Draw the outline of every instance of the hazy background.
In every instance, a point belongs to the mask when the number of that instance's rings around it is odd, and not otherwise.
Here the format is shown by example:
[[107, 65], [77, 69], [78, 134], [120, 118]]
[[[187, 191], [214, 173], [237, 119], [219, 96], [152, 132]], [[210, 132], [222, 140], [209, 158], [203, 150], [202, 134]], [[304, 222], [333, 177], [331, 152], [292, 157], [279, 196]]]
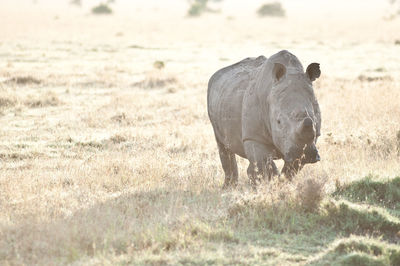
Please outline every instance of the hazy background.
[[[388, 50], [386, 43], [391, 43], [400, 38], [396, 32], [399, 19], [387, 20], [394, 8], [386, 1], [371, 0], [363, 1], [319, 1], [315, 0], [293, 1], [281, 1], [287, 15], [282, 18], [259, 18], [256, 13], [257, 9], [267, 1], [249, 1], [227, 0], [209, 5], [221, 12], [215, 13], [206, 13], [199, 17], [188, 17], [189, 1], [182, 0], [160, 1], [117, 1], [109, 6], [114, 10], [112, 15], [91, 15], [91, 9], [101, 1], [82, 1], [82, 6], [71, 5], [68, 1], [49, 1], [45, 0], [31, 1], [17, 1], [3, 0], [0, 8], [1, 32], [0, 39], [5, 46], [23, 43], [42, 46], [55, 41], [74, 41], [78, 39], [84, 41], [83, 47], [116, 43], [139, 46], [181, 48], [185, 46], [207, 48], [207, 60], [214, 60], [218, 54], [232, 62], [248, 56], [268, 55], [279, 49], [303, 48], [312, 51], [317, 45], [323, 45], [318, 50], [326, 55], [331, 52], [337, 53], [334, 64], [324, 56], [317, 58], [324, 67], [324, 72], [336, 76], [358, 76], [362, 70], [348, 69], [349, 64], [362, 62], [371, 66], [382, 60], [388, 68], [398, 73], [399, 68], [396, 60]], [[364, 53], [370, 49], [376, 49], [375, 45], [379, 45], [380, 53]], [[118, 58], [110, 56], [110, 63], [118, 63]], [[223, 50], [226, 45], [233, 49], [226, 54]], [[129, 59], [141, 65], [136, 58]], [[355, 49], [347, 49], [350, 44]]]

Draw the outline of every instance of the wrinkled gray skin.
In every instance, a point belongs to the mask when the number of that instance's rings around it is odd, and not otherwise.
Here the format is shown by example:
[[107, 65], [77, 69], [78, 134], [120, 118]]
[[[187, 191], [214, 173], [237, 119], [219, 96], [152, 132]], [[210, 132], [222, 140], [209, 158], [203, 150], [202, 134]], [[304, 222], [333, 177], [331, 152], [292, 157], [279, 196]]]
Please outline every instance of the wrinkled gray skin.
[[235, 154], [248, 159], [250, 163], [247, 172], [253, 186], [255, 187], [258, 180], [272, 177], [279, 174], [278, 170], [273, 160], [283, 159], [285, 163], [282, 172], [290, 179], [307, 163], [314, 163], [320, 160], [315, 144], [320, 133], [321, 119], [320, 109], [313, 90], [312, 83], [320, 74], [319, 64], [315, 63], [310, 64], [305, 72], [298, 58], [284, 49], [268, 58], [262, 56], [255, 58], [248, 58], [218, 71], [211, 77], [208, 86], [207, 104], [209, 117], [213, 127], [225, 176], [224, 188], [238, 183], [238, 172]]

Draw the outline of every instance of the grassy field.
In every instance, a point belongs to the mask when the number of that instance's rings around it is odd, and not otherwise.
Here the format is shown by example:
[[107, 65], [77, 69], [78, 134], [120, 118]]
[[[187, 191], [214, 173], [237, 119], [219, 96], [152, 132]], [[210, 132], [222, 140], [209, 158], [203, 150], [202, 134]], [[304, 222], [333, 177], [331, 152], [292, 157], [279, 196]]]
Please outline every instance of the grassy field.
[[[94, 17], [88, 10], [60, 4], [46, 7], [45, 0], [16, 7], [7, 0], [0, 9], [0, 167], [0, 265], [56, 265], [63, 264], [86, 265], [123, 265], [128, 264], [169, 265], [400, 265], [400, 44], [400, 19], [384, 20], [379, 1], [366, 1], [366, 12], [360, 12], [355, 8], [341, 11], [343, 6], [315, 6], [311, 9], [288, 2], [286, 18], [259, 18], [255, 12], [257, 5], [246, 6], [235, 0], [233, 7], [225, 0], [222, 13], [207, 14], [198, 18], [186, 18], [187, 2], [174, 0], [169, 8], [148, 5], [116, 3], [114, 15]], [[270, 55], [285, 48], [298, 56], [305, 66], [312, 62], [321, 63], [322, 76], [314, 85], [322, 113], [322, 133], [318, 145], [322, 161], [308, 166], [290, 183], [282, 177], [260, 186], [257, 192], [252, 191], [246, 175], [247, 161], [239, 159], [240, 175], [238, 189], [222, 191], [223, 173], [206, 108], [206, 88], [209, 77], [218, 69], [249, 56]]]

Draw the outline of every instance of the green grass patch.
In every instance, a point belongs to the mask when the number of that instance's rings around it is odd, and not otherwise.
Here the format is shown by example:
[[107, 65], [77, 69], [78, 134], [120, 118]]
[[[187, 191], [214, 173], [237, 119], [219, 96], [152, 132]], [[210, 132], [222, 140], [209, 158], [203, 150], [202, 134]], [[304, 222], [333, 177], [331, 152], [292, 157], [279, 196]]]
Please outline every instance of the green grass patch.
[[228, 211], [230, 219], [234, 219], [237, 226], [249, 226], [263, 230], [267, 229], [279, 233], [292, 233], [309, 232], [314, 230], [316, 224], [322, 217], [317, 213], [312, 213], [304, 211], [301, 207], [293, 202], [289, 202], [283, 201], [275, 203], [259, 200], [261, 201], [241, 201], [230, 207]]
[[366, 207], [358, 205], [345, 201], [341, 201], [337, 202], [330, 202], [323, 207], [327, 211], [326, 222], [334, 227], [338, 230], [348, 234], [369, 234], [383, 236], [388, 239], [395, 241], [398, 241], [398, 233], [400, 230], [400, 223], [399, 219], [391, 215], [382, 208], [368, 206]]
[[294, 186], [287, 184], [278, 184], [280, 183], [271, 184], [272, 188], [268, 188], [264, 191], [252, 196], [244, 196], [235, 201], [228, 209], [228, 216], [232, 219], [239, 225], [244, 225], [265, 230], [266, 229], [270, 230], [276, 233], [299, 233], [314, 232], [316, 227], [321, 227], [324, 217], [320, 212], [321, 203], [325, 196], [324, 189], [325, 181], [307, 178], [301, 180]]
[[383, 265], [400, 265], [400, 247], [381, 241], [358, 237], [351, 237], [349, 238], [340, 240], [333, 243], [331, 247], [317, 256], [306, 265], [364, 265], [368, 266]]
[[400, 176], [389, 180], [383, 181], [379, 181], [373, 180], [373, 176], [368, 176], [358, 181], [339, 188], [333, 194], [333, 196], [338, 197], [344, 197], [351, 201], [361, 202], [365, 202], [371, 204], [375, 204], [389, 208], [395, 210], [400, 211]]
[[386, 211], [385, 209], [368, 205], [361, 205], [352, 203], [344, 200], [340, 201], [330, 200], [325, 202], [320, 208], [310, 212], [303, 208], [301, 202], [292, 200], [273, 202], [258, 200], [242, 200], [231, 206], [228, 211], [230, 219], [233, 219], [237, 227], [251, 227], [260, 230], [268, 230], [275, 233], [300, 234], [312, 234], [318, 231], [333, 231], [341, 235], [348, 235], [352, 234], [381, 236], [392, 242], [399, 242], [400, 220]]
[[197, 239], [201, 239], [210, 242], [223, 242], [227, 243], [231, 242], [233, 243], [237, 243], [239, 242], [238, 238], [234, 236], [234, 231], [230, 230], [230, 226], [222, 224], [216, 225], [213, 226], [205, 223], [201, 223], [197, 222], [196, 224], [190, 225], [189, 230], [191, 237]]

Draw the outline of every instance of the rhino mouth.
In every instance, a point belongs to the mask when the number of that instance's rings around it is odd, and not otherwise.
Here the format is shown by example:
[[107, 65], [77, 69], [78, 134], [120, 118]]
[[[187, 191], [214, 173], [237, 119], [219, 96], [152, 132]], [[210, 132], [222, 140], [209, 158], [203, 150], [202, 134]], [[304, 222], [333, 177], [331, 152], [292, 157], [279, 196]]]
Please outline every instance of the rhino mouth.
[[302, 156], [300, 158], [294, 159], [285, 160], [284, 166], [283, 167], [282, 172], [286, 177], [288, 180], [292, 180], [293, 177], [303, 168], [305, 164], [312, 164], [317, 162], [321, 160], [317, 150], [316, 149], [308, 152], [304, 152]]
[[315, 149], [315, 151], [311, 151], [310, 153], [304, 153], [304, 155], [302, 161], [303, 164], [309, 163], [311, 164], [319, 162], [321, 160], [320, 156], [318, 152], [319, 151]]
[[302, 149], [297, 147], [293, 149], [290, 150], [284, 157], [284, 161], [290, 165], [297, 163], [299, 163], [302, 165], [307, 164], [311, 164], [319, 162], [321, 159], [317, 149], [314, 144], [310, 145], [305, 145]]

